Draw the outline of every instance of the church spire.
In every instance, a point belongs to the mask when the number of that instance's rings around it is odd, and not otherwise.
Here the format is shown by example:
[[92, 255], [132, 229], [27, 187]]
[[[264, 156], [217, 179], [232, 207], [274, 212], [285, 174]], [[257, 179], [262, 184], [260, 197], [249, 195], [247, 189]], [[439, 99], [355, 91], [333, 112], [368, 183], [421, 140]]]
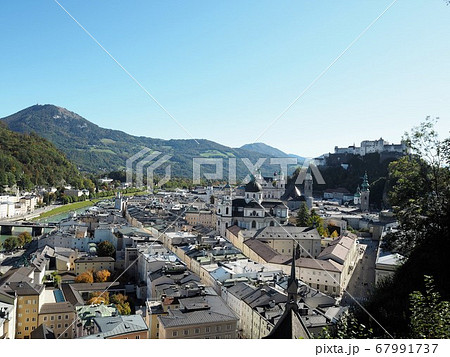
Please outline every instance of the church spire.
[[362, 187], [362, 191], [369, 191], [369, 185], [368, 180], [367, 171], [366, 171], [363, 178], [363, 182], [361, 186]]
[[295, 240], [293, 243], [293, 254], [291, 268], [291, 273], [288, 282], [287, 292], [288, 294], [288, 299], [287, 304], [291, 304], [294, 309], [297, 309], [297, 304], [298, 286], [298, 282], [296, 278], [295, 267]]

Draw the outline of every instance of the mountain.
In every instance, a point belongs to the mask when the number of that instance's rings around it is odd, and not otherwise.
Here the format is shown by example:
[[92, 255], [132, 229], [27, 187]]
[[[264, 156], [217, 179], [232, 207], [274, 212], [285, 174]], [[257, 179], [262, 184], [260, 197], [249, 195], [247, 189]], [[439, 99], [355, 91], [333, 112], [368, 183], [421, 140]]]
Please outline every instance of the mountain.
[[[124, 169], [126, 160], [145, 148], [158, 151], [165, 155], [171, 155], [172, 175], [180, 177], [192, 177], [192, 166], [193, 158], [224, 158], [224, 179], [228, 173], [228, 158], [237, 158], [237, 179], [242, 178], [249, 173], [248, 170], [239, 158], [248, 158], [252, 163], [256, 163], [261, 154], [244, 148], [231, 148], [205, 139], [193, 140], [167, 140], [131, 135], [121, 131], [103, 128], [66, 109], [52, 105], [35, 105], [1, 119], [11, 130], [22, 133], [35, 133], [49, 140], [58, 148], [66, 154], [68, 158], [78, 166], [80, 170], [94, 173], [105, 172]], [[274, 172], [274, 166], [266, 165], [262, 169], [262, 173], [270, 173]], [[214, 165], [202, 166], [202, 172], [214, 172]]]
[[17, 184], [20, 188], [25, 189], [31, 188], [35, 185], [58, 185], [64, 182], [80, 186], [82, 183], [82, 178], [79, 172], [73, 164], [50, 142], [34, 134], [21, 134], [13, 132], [7, 129], [4, 123], [0, 123], [0, 190], [7, 185], [11, 187]]
[[282, 151], [278, 149], [268, 145], [261, 142], [256, 143], [246, 144], [239, 148], [243, 149], [260, 153], [260, 154], [265, 155], [276, 157], [288, 157], [288, 154], [287, 154]]
[[240, 147], [242, 149], [248, 150], [260, 153], [261, 155], [265, 155], [275, 157], [281, 158], [286, 157], [292, 157], [297, 158], [299, 164], [303, 163], [305, 159], [304, 157], [293, 154], [287, 154], [284, 152], [276, 148], [261, 142], [257, 142], [259, 143], [246, 144]]

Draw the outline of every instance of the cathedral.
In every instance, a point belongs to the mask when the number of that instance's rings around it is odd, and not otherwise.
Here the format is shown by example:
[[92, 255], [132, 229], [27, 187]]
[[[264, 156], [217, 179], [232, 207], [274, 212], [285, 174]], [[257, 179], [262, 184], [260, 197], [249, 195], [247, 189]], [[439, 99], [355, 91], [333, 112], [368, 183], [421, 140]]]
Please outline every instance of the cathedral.
[[263, 178], [259, 175], [255, 175], [258, 177], [252, 177], [251, 181], [245, 185], [243, 197], [232, 197], [232, 189], [227, 184], [226, 193], [222, 198], [217, 207], [216, 213], [217, 223], [217, 229], [221, 235], [225, 236], [226, 229], [231, 226], [236, 225], [244, 229], [258, 229], [275, 225], [274, 220], [283, 225], [287, 222], [288, 218], [289, 209], [280, 199], [284, 192], [285, 188], [285, 182], [283, 176], [276, 175], [278, 180], [272, 180], [270, 186], [265, 179], [266, 185], [263, 187], [259, 181]]

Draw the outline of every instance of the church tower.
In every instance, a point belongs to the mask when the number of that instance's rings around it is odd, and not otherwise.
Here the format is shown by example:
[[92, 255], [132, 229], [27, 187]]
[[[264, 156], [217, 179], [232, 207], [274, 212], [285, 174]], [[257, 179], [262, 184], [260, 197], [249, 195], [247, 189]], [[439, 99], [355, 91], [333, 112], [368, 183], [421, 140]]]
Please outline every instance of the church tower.
[[360, 198], [361, 210], [364, 214], [365, 213], [369, 212], [369, 200], [370, 192], [367, 173], [366, 171], [365, 174], [363, 178], [363, 182], [361, 186]]
[[304, 182], [304, 194], [308, 208], [310, 209], [312, 208], [313, 200], [313, 178], [310, 172], [308, 171], [306, 174]]

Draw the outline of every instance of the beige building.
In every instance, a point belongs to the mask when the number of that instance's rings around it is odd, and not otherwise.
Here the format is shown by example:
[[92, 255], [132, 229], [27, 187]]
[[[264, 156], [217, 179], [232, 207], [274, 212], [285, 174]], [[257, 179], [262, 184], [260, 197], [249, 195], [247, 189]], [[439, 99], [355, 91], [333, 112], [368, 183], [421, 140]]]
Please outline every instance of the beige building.
[[74, 323], [76, 315], [75, 313], [75, 309], [70, 302], [59, 302], [57, 303], [47, 303], [43, 304], [39, 313], [38, 325], [44, 324], [48, 327], [51, 328], [54, 333], [56, 338], [70, 339], [74, 338], [75, 332], [75, 325]]
[[350, 234], [347, 236], [343, 236], [332, 241], [320, 254], [317, 259], [301, 258], [296, 261], [296, 266], [297, 274], [303, 282], [322, 292], [333, 296], [337, 296], [341, 295], [347, 286], [353, 272], [358, 259], [358, 246], [355, 235]]
[[180, 308], [176, 310], [170, 309], [167, 315], [163, 316], [158, 316], [159, 326], [159, 338], [164, 339], [233, 339], [237, 338], [237, 325], [238, 319], [233, 312], [219, 296], [206, 295], [180, 299]]
[[44, 286], [42, 285], [25, 282], [12, 282], [8, 285], [15, 291], [17, 295], [16, 331], [15, 338], [18, 339], [29, 339], [32, 331], [38, 327], [38, 314], [43, 301], [42, 294], [44, 290]]
[[189, 225], [194, 226], [201, 225], [206, 227], [215, 228], [216, 222], [216, 218], [215, 214], [211, 211], [207, 210], [187, 210], [185, 216], [186, 221]]
[[78, 275], [87, 271], [93, 271], [108, 270], [113, 273], [114, 269], [115, 260], [111, 257], [83, 257], [77, 259], [74, 261], [75, 265], [75, 274]]

